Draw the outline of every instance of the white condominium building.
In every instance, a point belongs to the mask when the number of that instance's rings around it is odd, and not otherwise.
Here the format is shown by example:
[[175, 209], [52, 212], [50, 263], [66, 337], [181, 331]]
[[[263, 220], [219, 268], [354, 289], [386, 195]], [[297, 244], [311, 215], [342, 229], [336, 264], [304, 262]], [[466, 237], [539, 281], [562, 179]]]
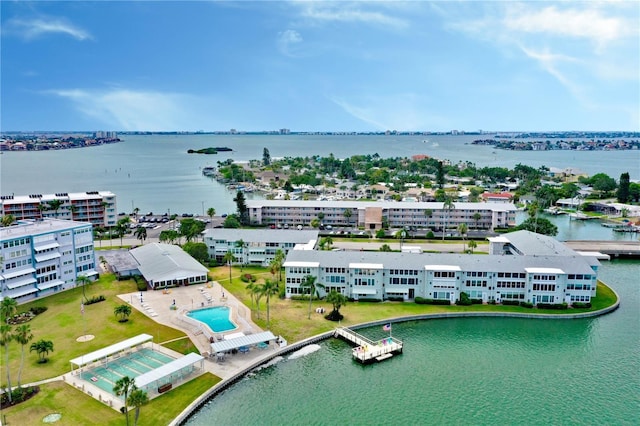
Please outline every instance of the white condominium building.
[[316, 281], [326, 287], [319, 290], [321, 296], [335, 290], [354, 300], [413, 300], [417, 297], [446, 300], [453, 303], [460, 298], [460, 293], [464, 292], [472, 299], [478, 299], [485, 303], [494, 301], [498, 303], [508, 300], [532, 303], [559, 303], [588, 302], [595, 296], [599, 263], [596, 258], [580, 255], [552, 238], [525, 231], [519, 231], [502, 236], [500, 241], [491, 242], [491, 255], [376, 252], [290, 251], [284, 264], [286, 276], [286, 298], [308, 293], [309, 289], [302, 286], [307, 275], [316, 276]]
[[250, 221], [255, 224], [283, 224], [308, 226], [312, 220], [317, 219], [325, 225], [352, 226], [363, 227], [368, 230], [378, 230], [385, 224], [393, 228], [412, 227], [436, 229], [456, 229], [459, 224], [464, 223], [471, 229], [489, 229], [515, 227], [516, 206], [510, 203], [482, 203], [456, 202], [447, 209], [442, 202], [402, 202], [384, 201], [370, 202], [348, 201], [310, 201], [288, 200], [248, 200], [246, 203], [248, 208]]
[[92, 277], [96, 276], [92, 227], [89, 223], [53, 219], [31, 221], [21, 221], [16, 225], [0, 228], [0, 254], [2, 262], [2, 268], [0, 272], [0, 298], [11, 297], [20, 303], [38, 297], [46, 296], [59, 291], [75, 287], [77, 277], [81, 275]]
[[50, 218], [89, 222], [95, 226], [106, 227], [114, 227], [117, 223], [116, 195], [111, 192], [107, 191], [87, 191], [89, 192], [21, 195], [17, 196], [11, 195], [0, 196], [0, 211], [3, 216], [11, 215], [17, 220]]
[[204, 242], [207, 246], [209, 257], [221, 263], [226, 253], [231, 251], [235, 259], [234, 264], [251, 264], [268, 266], [275, 256], [276, 250], [282, 250], [285, 255], [291, 250], [295, 248], [302, 250], [314, 250], [318, 241], [318, 231], [299, 230], [259, 229], [255, 230], [249, 229], [231, 229], [215, 228], [206, 230], [204, 234]]

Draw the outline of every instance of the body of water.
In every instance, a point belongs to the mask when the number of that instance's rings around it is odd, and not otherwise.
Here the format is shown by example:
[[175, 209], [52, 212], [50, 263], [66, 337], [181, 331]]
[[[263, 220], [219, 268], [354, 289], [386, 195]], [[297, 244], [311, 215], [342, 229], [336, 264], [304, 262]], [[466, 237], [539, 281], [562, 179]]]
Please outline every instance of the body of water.
[[[612, 425], [635, 425], [640, 417], [640, 327], [640, 297], [638, 274], [640, 263], [631, 261], [603, 262], [600, 278], [611, 285], [621, 296], [622, 304], [616, 312], [598, 318], [575, 320], [546, 320], [479, 318], [431, 320], [393, 324], [393, 335], [405, 342], [404, 353], [381, 363], [363, 366], [351, 359], [351, 345], [333, 338], [323, 342], [319, 351], [294, 360], [288, 359], [245, 378], [213, 399], [187, 422], [190, 426], [215, 424], [306, 425], [352, 424], [357, 425], [411, 425], [415, 424], [484, 425], [520, 424], [535, 425], [563, 424]], [[360, 331], [375, 340], [386, 335], [380, 327]], [[341, 311], [348, 317], [348, 305]]]
[[[424, 154], [437, 158], [454, 162], [473, 161], [478, 167], [489, 166], [512, 167], [519, 163], [537, 167], [544, 165], [561, 168], [570, 167], [579, 169], [591, 174], [602, 172], [618, 179], [621, 173], [628, 171], [633, 179], [640, 179], [640, 151], [516, 151], [496, 150], [490, 146], [478, 146], [469, 144], [479, 136], [343, 136], [253, 135], [124, 135], [124, 142], [88, 148], [56, 151], [24, 152], [4, 152], [0, 157], [0, 195], [20, 195], [65, 192], [79, 192], [101, 190], [115, 192], [119, 211], [130, 212], [135, 206], [142, 211], [202, 214], [210, 207], [214, 207], [219, 214], [235, 212], [234, 193], [201, 173], [202, 168], [230, 158], [237, 161], [247, 161], [262, 158], [263, 149], [268, 148], [272, 157], [327, 155], [332, 153], [340, 159], [359, 154], [378, 154], [383, 157], [409, 157], [416, 154]], [[199, 149], [214, 146], [228, 146], [234, 152], [222, 152], [216, 155], [187, 154], [187, 149]], [[246, 194], [249, 199], [258, 195]]]

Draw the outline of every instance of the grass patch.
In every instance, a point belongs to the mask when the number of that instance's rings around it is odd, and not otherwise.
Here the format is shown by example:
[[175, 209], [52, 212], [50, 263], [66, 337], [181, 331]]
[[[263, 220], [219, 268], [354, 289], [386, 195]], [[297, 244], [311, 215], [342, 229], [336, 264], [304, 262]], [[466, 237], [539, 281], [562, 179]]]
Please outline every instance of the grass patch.
[[192, 342], [188, 336], [184, 336], [186, 337], [180, 339], [161, 344], [162, 346], [175, 351], [184, 355], [189, 353], [193, 353], [200, 354], [200, 352], [196, 346]]
[[[136, 291], [136, 284], [131, 280], [117, 282], [113, 274], [104, 274], [97, 282], [86, 286], [85, 293], [88, 298], [104, 294], [106, 301], [84, 306], [84, 317], [80, 312], [82, 293], [81, 287], [58, 293], [40, 300], [30, 302], [18, 307], [19, 312], [25, 311], [34, 306], [47, 306], [48, 310], [28, 322], [34, 337], [31, 343], [43, 339], [53, 341], [54, 351], [48, 354], [49, 362], [42, 364], [37, 363], [37, 352], [29, 352], [30, 342], [25, 348], [25, 362], [21, 380], [24, 384], [61, 375], [70, 371], [70, 360], [81, 355], [146, 332], [153, 336], [155, 341], [166, 341], [185, 336], [183, 332], [157, 323], [134, 308], [128, 322], [120, 323], [114, 313], [114, 308], [124, 303], [116, 295]], [[11, 342], [9, 349], [12, 384], [16, 385], [17, 375], [20, 360], [21, 346], [15, 342]], [[3, 353], [0, 371], [0, 382], [6, 384], [6, 367]], [[95, 335], [95, 339], [88, 342], [76, 342], [77, 337], [85, 334]]]
[[[26, 403], [21, 404], [5, 409], [2, 413], [8, 424], [33, 425], [42, 424], [42, 420], [47, 414], [58, 413], [63, 414], [57, 425], [81, 425], [98, 424], [105, 425], [121, 425], [125, 423], [124, 415], [69, 385], [63, 382], [53, 382], [41, 386], [38, 394]], [[221, 379], [209, 373], [205, 374], [153, 400], [149, 404], [142, 407], [140, 412], [139, 425], [151, 425], [168, 424], [196, 398], [221, 380]], [[130, 412], [130, 421], [133, 421], [134, 412]]]

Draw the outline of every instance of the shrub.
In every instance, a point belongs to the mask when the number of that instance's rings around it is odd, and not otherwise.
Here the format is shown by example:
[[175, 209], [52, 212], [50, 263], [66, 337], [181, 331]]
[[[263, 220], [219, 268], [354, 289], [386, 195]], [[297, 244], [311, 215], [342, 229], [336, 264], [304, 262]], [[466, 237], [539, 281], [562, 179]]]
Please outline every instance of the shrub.
[[460, 293], [460, 297], [456, 302], [455, 301], [456, 305], [467, 306], [471, 305], [472, 303], [471, 299], [468, 297], [467, 293], [463, 292]]
[[518, 304], [522, 307], [529, 308], [533, 308], [533, 304], [529, 302], [525, 302], [523, 301]]
[[31, 307], [30, 310], [34, 315], [38, 315], [45, 312], [48, 308], [44, 306], [33, 306], [35, 307]]
[[96, 296], [89, 299], [83, 304], [88, 305], [89, 305], [101, 302], [106, 300], [105, 296], [103, 295], [98, 295], [100, 296]]
[[568, 307], [567, 303], [554, 304], [548, 303], [537, 303], [536, 307], [540, 309], [545, 309], [564, 310], [568, 308]]
[[141, 281], [137, 281], [136, 284], [138, 291], [146, 291], [147, 289], [147, 285], [145, 281], [143, 280]]
[[416, 297], [414, 301], [418, 304], [422, 304], [441, 305], [450, 305], [450, 301], [447, 299], [430, 299], [426, 298]]
[[255, 277], [248, 273], [241, 275], [241, 281], [245, 282], [246, 283], [253, 282], [257, 281]]
[[430, 231], [426, 234], [426, 238], [429, 239], [434, 239], [435, 237], [434, 233], [432, 232], [434, 231]]
[[481, 304], [483, 303], [482, 299], [471, 299], [472, 304]]
[[573, 308], [591, 308], [591, 303], [589, 302], [574, 302], [572, 305]]
[[520, 305], [520, 301], [516, 300], [502, 300], [502, 305], [509, 305], [518, 306]]

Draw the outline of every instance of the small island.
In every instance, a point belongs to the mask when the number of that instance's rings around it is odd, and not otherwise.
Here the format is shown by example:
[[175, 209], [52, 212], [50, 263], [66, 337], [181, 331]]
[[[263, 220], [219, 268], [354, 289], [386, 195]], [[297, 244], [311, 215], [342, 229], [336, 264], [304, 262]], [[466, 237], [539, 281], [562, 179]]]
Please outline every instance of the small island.
[[193, 153], [200, 154], [216, 154], [219, 152], [229, 152], [234, 151], [230, 148], [226, 147], [207, 147], [209, 148], [197, 149], [199, 150], [190, 149], [186, 152], [193, 155]]

